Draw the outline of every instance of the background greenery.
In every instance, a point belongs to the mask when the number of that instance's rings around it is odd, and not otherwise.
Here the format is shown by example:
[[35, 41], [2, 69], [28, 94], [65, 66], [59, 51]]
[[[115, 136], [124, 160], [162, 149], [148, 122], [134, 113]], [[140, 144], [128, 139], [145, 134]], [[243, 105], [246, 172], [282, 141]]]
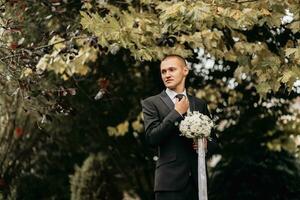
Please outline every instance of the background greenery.
[[159, 93], [163, 88], [159, 73], [159, 59], [168, 54], [179, 54], [187, 58], [191, 68], [187, 84], [189, 93], [206, 100], [217, 124], [216, 129], [221, 149], [209, 159], [209, 199], [242, 199], [297, 200], [300, 195], [300, 165], [299, 160], [300, 106], [298, 81], [300, 76], [300, 39], [299, 2], [295, 0], [224, 1], [218, 0], [192, 1], [124, 0], [117, 1], [69, 0], [0, 0], [0, 93], [0, 199], [153, 199], [153, 178], [156, 152], [145, 145], [140, 102], [143, 98]]

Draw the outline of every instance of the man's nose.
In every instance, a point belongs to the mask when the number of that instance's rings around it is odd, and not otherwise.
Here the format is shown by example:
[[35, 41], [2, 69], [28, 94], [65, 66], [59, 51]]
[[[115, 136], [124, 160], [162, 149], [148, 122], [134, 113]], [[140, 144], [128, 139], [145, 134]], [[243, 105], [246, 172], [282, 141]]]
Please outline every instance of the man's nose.
[[171, 74], [168, 70], [166, 73], [166, 77], [170, 77], [171, 75]]

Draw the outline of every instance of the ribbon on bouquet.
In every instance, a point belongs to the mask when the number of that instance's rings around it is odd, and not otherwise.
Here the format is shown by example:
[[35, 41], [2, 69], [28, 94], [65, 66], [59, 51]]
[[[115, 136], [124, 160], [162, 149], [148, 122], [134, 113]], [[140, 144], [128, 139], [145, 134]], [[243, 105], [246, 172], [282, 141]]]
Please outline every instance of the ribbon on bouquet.
[[198, 192], [199, 200], [208, 200], [207, 191], [207, 183], [206, 168], [205, 153], [206, 149], [205, 144], [205, 138], [199, 138], [198, 141]]

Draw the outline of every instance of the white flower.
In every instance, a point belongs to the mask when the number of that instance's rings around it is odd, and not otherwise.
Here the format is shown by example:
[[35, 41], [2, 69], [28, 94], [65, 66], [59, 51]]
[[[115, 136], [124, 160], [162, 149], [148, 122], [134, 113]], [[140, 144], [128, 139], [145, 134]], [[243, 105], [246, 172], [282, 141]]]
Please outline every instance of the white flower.
[[192, 138], [209, 137], [210, 135], [211, 130], [214, 125], [213, 122], [208, 116], [201, 113], [197, 111], [193, 111], [195, 112], [188, 112], [186, 117], [180, 123], [179, 128], [182, 134], [181, 135], [186, 137], [188, 138]]
[[281, 19], [281, 24], [284, 24], [282, 25], [290, 23], [294, 20], [294, 14], [292, 13], [287, 9], [285, 11], [286, 16], [285, 14]]

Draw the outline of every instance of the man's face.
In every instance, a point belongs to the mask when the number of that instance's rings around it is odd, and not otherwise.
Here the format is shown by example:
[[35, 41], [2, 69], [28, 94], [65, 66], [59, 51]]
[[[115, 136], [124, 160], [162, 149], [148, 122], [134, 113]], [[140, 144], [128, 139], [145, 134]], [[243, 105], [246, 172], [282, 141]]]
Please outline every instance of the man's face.
[[162, 61], [160, 66], [161, 76], [165, 86], [170, 89], [174, 90], [175, 89], [179, 86], [183, 85], [184, 87], [185, 77], [187, 76], [188, 72], [188, 70], [184, 62], [180, 59], [176, 57], [169, 57]]

